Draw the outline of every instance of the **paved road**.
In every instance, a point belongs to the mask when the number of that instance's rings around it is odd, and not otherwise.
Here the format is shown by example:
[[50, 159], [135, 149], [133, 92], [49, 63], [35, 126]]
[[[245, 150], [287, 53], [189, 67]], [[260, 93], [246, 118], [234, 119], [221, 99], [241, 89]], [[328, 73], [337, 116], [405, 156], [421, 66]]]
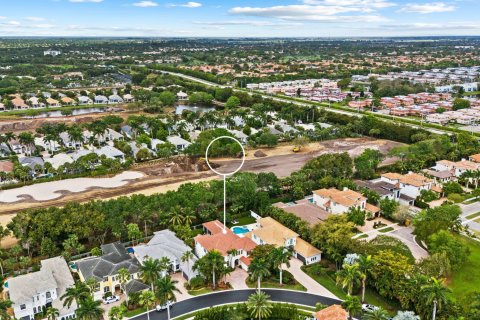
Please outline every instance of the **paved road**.
[[[171, 316], [172, 318], [187, 314], [197, 310], [224, 304], [245, 302], [251, 294], [255, 292], [254, 288], [246, 290], [233, 290], [198, 296], [193, 298], [176, 303], [171, 309]], [[309, 306], [313, 307], [319, 302], [326, 305], [339, 304], [340, 300], [326, 297], [309, 293], [287, 290], [265, 289], [263, 291], [269, 295], [271, 301], [290, 303]], [[150, 320], [167, 320], [167, 312], [165, 311], [160, 312], [150, 311]], [[129, 319], [142, 320], [147, 320], [147, 314], [143, 314]]]
[[473, 221], [474, 220], [479, 218], [480, 217], [476, 217], [472, 220], [473, 219], [467, 219], [467, 216], [480, 212], [480, 202], [475, 202], [467, 205], [461, 204], [460, 203], [460, 207], [462, 211], [461, 217], [463, 226], [464, 225], [468, 225], [470, 229], [480, 233], [480, 223]]
[[417, 244], [415, 240], [415, 236], [412, 234], [413, 230], [409, 227], [404, 227], [388, 233], [388, 235], [398, 239], [407, 245], [415, 259], [418, 261], [429, 256], [428, 252]]

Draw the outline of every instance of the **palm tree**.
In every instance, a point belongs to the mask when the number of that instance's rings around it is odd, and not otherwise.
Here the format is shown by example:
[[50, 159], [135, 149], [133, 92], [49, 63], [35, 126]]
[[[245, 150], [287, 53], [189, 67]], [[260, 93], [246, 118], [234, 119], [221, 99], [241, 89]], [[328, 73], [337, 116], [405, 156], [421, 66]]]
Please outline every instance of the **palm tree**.
[[232, 264], [232, 260], [237, 254], [238, 256], [238, 250], [236, 249], [230, 249], [232, 250], [228, 250], [227, 253], [229, 262], [229, 266], [230, 268]]
[[362, 310], [362, 306], [360, 301], [357, 297], [348, 295], [345, 299], [342, 304], [342, 307], [347, 311], [349, 315], [349, 319], [352, 320], [353, 316], [356, 314], [360, 313]]
[[341, 284], [343, 289], [347, 288], [347, 294], [350, 296], [353, 290], [354, 286], [358, 285], [360, 282], [360, 280], [363, 276], [359, 269], [358, 263], [357, 265], [356, 263], [352, 265], [346, 264], [343, 267], [343, 269], [337, 272], [337, 284]]
[[18, 136], [19, 142], [27, 147], [29, 155], [31, 152], [31, 148], [33, 144], [34, 146], [34, 136], [29, 132], [21, 132]]
[[103, 319], [103, 314], [104, 310], [100, 307], [102, 302], [98, 300], [94, 300], [90, 295], [87, 299], [81, 301], [80, 306], [77, 308], [76, 313], [76, 318], [79, 320], [98, 320]]
[[81, 127], [75, 124], [73, 124], [67, 128], [67, 131], [69, 139], [72, 141], [74, 149], [76, 149], [76, 143], [79, 142], [83, 142], [83, 133]]
[[367, 312], [364, 314], [362, 319], [369, 320], [386, 320], [390, 319], [390, 317], [388, 313], [385, 309], [381, 308], [380, 308]]
[[59, 315], [59, 310], [55, 308], [51, 307], [49, 307], [46, 312], [46, 315], [48, 320], [56, 320]]
[[261, 286], [261, 279], [270, 275], [270, 271], [269, 271], [267, 263], [262, 259], [253, 259], [250, 266], [249, 265], [248, 272], [250, 273], [250, 277], [253, 279], [257, 279], [258, 286], [257, 291], [260, 292]]
[[266, 318], [270, 316], [272, 311], [272, 306], [269, 300], [267, 300], [271, 297], [264, 293], [260, 291], [251, 295], [250, 295], [247, 301], [247, 310], [250, 312], [251, 316], [261, 320], [262, 318]]
[[127, 308], [122, 304], [123, 305], [112, 307], [110, 310], [108, 314], [109, 318], [109, 320], [123, 320], [125, 312], [127, 311]]
[[88, 288], [92, 297], [93, 297], [95, 292], [97, 289], [98, 285], [98, 281], [94, 278], [93, 277], [86, 280], [85, 284]]
[[190, 270], [190, 261], [193, 259], [194, 255], [192, 251], [190, 249], [189, 251], [185, 251], [181, 258], [182, 263], [186, 263], [187, 265], [188, 270]]
[[147, 319], [150, 320], [150, 314], [149, 310], [155, 305], [155, 301], [156, 302], [154, 293], [152, 291], [144, 290], [140, 295], [139, 300], [139, 304], [144, 307], [146, 308], [147, 314]]
[[154, 291], [154, 284], [160, 277], [161, 271], [162, 273], [162, 268], [158, 259], [149, 258], [145, 260], [144, 259], [142, 266], [140, 267], [140, 271], [142, 275], [142, 280], [146, 283], [151, 285], [151, 289], [153, 293]]
[[170, 219], [169, 220], [169, 221], [172, 225], [177, 226], [182, 224], [184, 219], [182, 214], [180, 206], [176, 205], [169, 214]]
[[165, 274], [163, 273], [168, 274], [168, 272], [172, 263], [168, 257], [163, 257], [160, 259], [161, 275], [162, 276]]
[[118, 274], [117, 278], [120, 283], [122, 290], [125, 294], [126, 300], [126, 304], [128, 307], [128, 293], [126, 289], [126, 283], [130, 281], [131, 275], [127, 268], [122, 268], [118, 270]]
[[284, 246], [278, 248], [277, 247], [273, 253], [273, 265], [277, 268], [279, 269], [280, 277], [279, 281], [280, 285], [283, 285], [283, 264], [284, 264], [288, 267], [290, 267], [290, 262], [289, 262], [293, 254], [292, 249], [288, 247], [282, 247]]
[[430, 283], [425, 285], [421, 287], [421, 293], [423, 300], [428, 305], [433, 303], [432, 319], [435, 320], [436, 316], [437, 309], [441, 310], [443, 304], [447, 303], [448, 299], [448, 294], [451, 290], [444, 286], [443, 282], [432, 277]]
[[170, 276], [167, 276], [160, 279], [155, 283], [156, 291], [156, 297], [159, 301], [161, 305], [167, 305], [167, 316], [168, 320], [170, 320], [170, 310], [169, 301], [176, 302], [175, 291], [180, 293], [180, 290], [175, 286], [179, 281], [172, 280]]
[[206, 257], [207, 263], [211, 266], [212, 274], [213, 289], [215, 290], [216, 288], [216, 272], [219, 268], [224, 262], [224, 259], [222, 255], [219, 251], [215, 250], [212, 250], [207, 253]]
[[362, 284], [362, 295], [361, 300], [362, 304], [365, 300], [365, 296], [366, 284], [368, 274], [373, 267], [374, 266], [374, 262], [371, 256], [372, 255], [361, 255], [358, 260], [357, 262], [359, 267], [359, 270], [362, 274], [361, 280]]
[[63, 300], [63, 306], [66, 307], [70, 308], [70, 307], [74, 301], [76, 302], [77, 306], [81, 304], [84, 300], [89, 299], [94, 299], [89, 295], [91, 294], [89, 288], [83, 282], [77, 281], [74, 285], [74, 286], [67, 288], [65, 292], [61, 297], [60, 299]]

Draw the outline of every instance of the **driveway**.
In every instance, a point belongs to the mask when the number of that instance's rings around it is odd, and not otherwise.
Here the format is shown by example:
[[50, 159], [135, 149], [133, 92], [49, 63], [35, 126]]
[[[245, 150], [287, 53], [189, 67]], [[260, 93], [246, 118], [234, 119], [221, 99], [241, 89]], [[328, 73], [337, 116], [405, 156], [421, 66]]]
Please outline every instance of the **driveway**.
[[186, 282], [187, 282], [185, 278], [183, 277], [181, 272], [171, 275], [172, 280], [178, 281], [178, 282], [176, 286], [179, 291], [180, 289], [180, 293], [176, 292], [175, 294], [177, 301], [182, 301], [188, 299], [192, 297], [189, 293], [188, 295], [187, 289], [185, 287]]
[[414, 257], [417, 261], [422, 259], [428, 257], [428, 252], [417, 244], [415, 240], [415, 236], [413, 234], [413, 230], [409, 227], [404, 227], [391, 232], [388, 235], [398, 239], [408, 246]]
[[[232, 290], [202, 295], [183, 301], [174, 304], [171, 310], [171, 317], [174, 318], [202, 309], [208, 308], [224, 304], [245, 302], [251, 294], [255, 293], [256, 289], [248, 289], [246, 290]], [[280, 302], [296, 304], [314, 307], [316, 303], [321, 303], [326, 305], [341, 304], [342, 301], [320, 295], [297, 291], [274, 289], [263, 289], [261, 290], [270, 296], [270, 300], [276, 302]], [[150, 320], [167, 320], [167, 311], [160, 312], [150, 311]], [[129, 319], [140, 320], [147, 320], [147, 315], [145, 313]]]
[[248, 273], [244, 270], [240, 268], [236, 268], [234, 271], [227, 276], [227, 282], [229, 282], [234, 290], [244, 289], [248, 289], [248, 286], [246, 285], [246, 281], [248, 277]]
[[290, 267], [285, 269], [289, 271], [293, 275], [296, 280], [306, 288], [308, 293], [311, 293], [320, 295], [331, 298], [338, 299], [335, 295], [328, 290], [312, 278], [307, 274], [301, 270], [303, 263], [299, 260], [293, 257], [290, 261]]
[[125, 294], [121, 293], [123, 294], [118, 295], [120, 299], [119, 301], [113, 303], [107, 304], [103, 304], [103, 301], [101, 306], [104, 311], [103, 318], [104, 316], [104, 320], [108, 320], [109, 318], [108, 314], [109, 312], [113, 307], [121, 305], [126, 299], [126, 298]]

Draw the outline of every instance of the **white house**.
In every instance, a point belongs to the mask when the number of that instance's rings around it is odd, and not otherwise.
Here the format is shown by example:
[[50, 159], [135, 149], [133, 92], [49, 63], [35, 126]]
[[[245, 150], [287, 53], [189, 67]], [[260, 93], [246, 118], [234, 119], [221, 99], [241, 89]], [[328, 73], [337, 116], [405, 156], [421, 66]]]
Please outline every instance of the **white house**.
[[419, 196], [422, 190], [431, 190], [434, 186], [434, 181], [420, 174], [410, 172], [409, 174], [403, 175], [395, 173], [386, 173], [381, 175], [381, 180], [389, 183], [396, 184], [400, 187], [400, 191], [401, 195], [405, 195], [408, 197], [415, 199]]
[[178, 151], [182, 151], [190, 145], [191, 143], [184, 139], [178, 136], [168, 136], [167, 139], [167, 141], [171, 143], [175, 146]]
[[123, 103], [124, 102], [123, 98], [116, 94], [113, 94], [108, 97], [108, 103], [113, 104], [119, 103]]
[[188, 95], [184, 92], [183, 91], [179, 91], [176, 95], [177, 95], [177, 99], [180, 100], [186, 100], [188, 99]]
[[70, 272], [68, 265], [63, 257], [57, 257], [49, 259], [42, 260], [40, 271], [18, 276], [8, 280], [9, 287], [8, 290], [8, 295], [13, 304], [15, 319], [33, 320], [36, 315], [42, 313], [43, 308], [53, 307], [59, 311], [59, 315], [57, 319], [65, 320], [74, 318], [77, 305], [73, 302], [70, 308], [64, 307], [63, 302], [59, 298], [65, 293], [66, 289], [74, 285], [74, 280]]
[[97, 104], [108, 104], [109, 102], [108, 98], [102, 95], [99, 95], [94, 97], [94, 103]]
[[361, 194], [355, 191], [345, 188], [341, 191], [334, 188], [328, 189], [322, 189], [313, 191], [313, 203], [320, 207], [326, 211], [333, 214], [340, 214], [348, 212], [352, 208], [357, 208], [376, 214], [381, 210], [377, 207], [367, 203], [367, 198]]
[[188, 261], [183, 262], [182, 257], [186, 252], [190, 252], [191, 248], [189, 247], [171, 231], [167, 229], [155, 232], [153, 238], [146, 244], [141, 244], [133, 248], [134, 254], [138, 261], [143, 264], [144, 260], [151, 258], [160, 260], [165, 257], [169, 259], [171, 271], [175, 272], [182, 271], [183, 275], [188, 279], [194, 278], [197, 274], [192, 268], [197, 258], [195, 255]]
[[78, 104], [81, 105], [89, 105], [93, 104], [92, 98], [91, 100], [88, 96], [80, 96], [76, 99], [78, 99]]

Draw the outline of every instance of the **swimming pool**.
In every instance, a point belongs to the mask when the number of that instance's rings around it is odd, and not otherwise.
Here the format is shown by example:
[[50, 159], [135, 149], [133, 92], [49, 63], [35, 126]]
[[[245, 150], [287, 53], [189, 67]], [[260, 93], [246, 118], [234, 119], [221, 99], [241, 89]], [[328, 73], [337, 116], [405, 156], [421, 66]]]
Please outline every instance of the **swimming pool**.
[[248, 233], [250, 231], [248, 227], [244, 226], [237, 226], [232, 228], [233, 233], [238, 235]]

